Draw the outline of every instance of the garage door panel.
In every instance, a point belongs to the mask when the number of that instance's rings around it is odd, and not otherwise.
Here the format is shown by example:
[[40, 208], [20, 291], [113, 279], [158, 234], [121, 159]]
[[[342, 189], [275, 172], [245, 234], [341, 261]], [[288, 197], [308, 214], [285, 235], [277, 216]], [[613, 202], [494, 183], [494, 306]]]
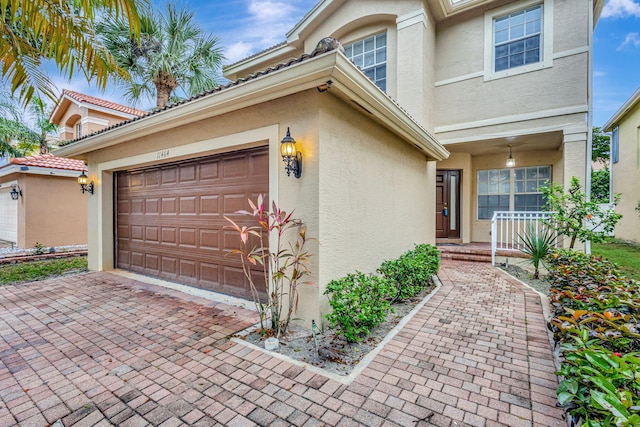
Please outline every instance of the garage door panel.
[[217, 195], [206, 195], [204, 196], [200, 196], [200, 215], [216, 215], [217, 217], [220, 213], [219, 205], [220, 207], [219, 198]]
[[179, 184], [188, 184], [196, 181], [196, 167], [195, 163], [190, 165], [185, 165], [179, 169]]
[[[199, 287], [244, 297], [250, 298], [248, 282], [244, 276], [240, 256], [228, 252], [240, 246], [240, 239], [236, 232], [226, 229], [228, 222], [223, 218], [223, 214], [231, 216], [240, 226], [251, 225], [251, 219], [234, 213], [240, 210], [249, 210], [247, 199], [268, 194], [268, 151], [266, 147], [168, 165], [164, 165], [133, 172], [119, 172], [115, 182], [126, 186], [116, 188], [117, 204], [117, 263], [118, 267]], [[261, 272], [256, 272], [257, 280], [263, 280]], [[134, 181], [143, 185], [131, 186]]]
[[219, 160], [212, 160], [210, 161], [205, 161], [200, 163], [199, 166], [200, 182], [206, 182], [219, 179]]
[[196, 215], [198, 211], [197, 208], [197, 196], [189, 196], [185, 197], [179, 197], [179, 215]]
[[176, 207], [177, 205], [177, 198], [175, 197], [168, 197], [166, 198], [162, 198], [161, 205], [161, 211], [162, 215], [176, 215], [177, 213]]
[[268, 178], [269, 173], [268, 162], [268, 153], [257, 154], [252, 156], [250, 166], [251, 164], [251, 169], [250, 173], [252, 177], [257, 177]]
[[184, 247], [195, 248], [197, 247], [197, 240], [196, 238], [197, 234], [197, 230], [194, 228], [180, 228], [179, 233], [180, 238], [179, 239], [179, 244]]
[[158, 271], [159, 269], [160, 261], [160, 257], [156, 255], [150, 254], [146, 254], [145, 259], [145, 268], [150, 271]]
[[[130, 239], [134, 241], [136, 240], [141, 241], [143, 240], [143, 230], [144, 230], [143, 226], [135, 225], [131, 225], [130, 228]], [[121, 237], [123, 236], [118, 236]]]
[[161, 170], [161, 184], [173, 184], [177, 183], [177, 168], [173, 167], [169, 169], [166, 168]]
[[246, 156], [235, 156], [226, 158], [222, 163], [222, 170], [224, 178], [246, 178], [248, 169], [247, 161]]
[[200, 243], [200, 248], [207, 249], [214, 249], [218, 250], [220, 247], [220, 231], [212, 229], [199, 229]]
[[149, 215], [150, 214], [159, 214], [160, 212], [160, 202], [158, 198], [148, 198], [150, 199], [145, 199], [145, 214]]

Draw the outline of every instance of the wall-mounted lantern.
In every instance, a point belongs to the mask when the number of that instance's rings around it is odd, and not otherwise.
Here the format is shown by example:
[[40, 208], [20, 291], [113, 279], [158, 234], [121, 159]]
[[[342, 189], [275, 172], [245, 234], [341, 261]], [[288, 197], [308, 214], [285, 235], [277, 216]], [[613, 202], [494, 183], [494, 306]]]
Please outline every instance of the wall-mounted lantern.
[[285, 169], [289, 177], [292, 171], [296, 178], [301, 178], [302, 166], [302, 154], [295, 148], [296, 141], [291, 137], [289, 128], [287, 128], [287, 134], [281, 141], [281, 154], [285, 165]]
[[89, 182], [88, 177], [85, 173], [84, 170], [78, 178], [78, 182], [80, 186], [81, 190], [83, 194], [86, 192], [90, 194], [94, 194], [94, 185], [93, 181]]
[[14, 184], [13, 186], [12, 184], [12, 189], [9, 194], [10, 194], [12, 200], [17, 200], [21, 197], [23, 196], [21, 188], [16, 184]]

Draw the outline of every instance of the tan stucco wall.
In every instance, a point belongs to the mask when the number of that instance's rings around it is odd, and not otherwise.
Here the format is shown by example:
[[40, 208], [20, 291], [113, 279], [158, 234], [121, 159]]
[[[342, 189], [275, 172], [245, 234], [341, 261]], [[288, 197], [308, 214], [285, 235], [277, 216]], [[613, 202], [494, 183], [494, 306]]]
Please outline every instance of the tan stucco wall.
[[[404, 143], [397, 137], [375, 124], [365, 121], [362, 113], [333, 98], [325, 97], [322, 104], [320, 119], [319, 217], [321, 254], [320, 259], [320, 293], [324, 292], [325, 286], [329, 281], [359, 270], [365, 273], [374, 273], [383, 260], [395, 258], [418, 243], [434, 243], [434, 214], [432, 206], [435, 191], [433, 165], [428, 165], [424, 154]], [[323, 313], [329, 312], [326, 298], [322, 298], [320, 308]]]
[[48, 247], [53, 246], [82, 245], [87, 243], [87, 195], [81, 193], [76, 177], [57, 177], [41, 175], [24, 175], [21, 186], [23, 193], [22, 207], [19, 211], [19, 246], [25, 248], [31, 248], [38, 242]]
[[[313, 255], [311, 265], [313, 286], [305, 286], [300, 289], [301, 302], [298, 317], [308, 324], [313, 319], [319, 322], [321, 313], [327, 313], [326, 298], [322, 294], [327, 281], [356, 270], [373, 272], [384, 259], [397, 256], [417, 243], [428, 241], [433, 243], [433, 215], [428, 208], [428, 201], [433, 199], [433, 183], [427, 179], [436, 172], [427, 165], [426, 157], [413, 147], [369, 120], [359, 109], [336, 98], [330, 92], [320, 93], [314, 89], [220, 116], [90, 153], [87, 157], [90, 178], [97, 182], [96, 194], [89, 198], [89, 267], [94, 270], [113, 269], [113, 171], [127, 169], [266, 144], [270, 147], [270, 196], [286, 211], [295, 210], [295, 216], [306, 223], [308, 236], [314, 238], [309, 247]], [[287, 177], [279, 153], [280, 141], [285, 135], [288, 126], [303, 155], [303, 172], [301, 178]], [[167, 151], [167, 156], [159, 161], [157, 154]]]
[[634, 209], [640, 205], [640, 106], [636, 105], [634, 109], [624, 117], [619, 126], [619, 161], [612, 164], [612, 193], [621, 193], [621, 200], [615, 211], [623, 215], [615, 230], [615, 236], [620, 239], [640, 242], [640, 213]]
[[[476, 128], [466, 129], [469, 123], [494, 119], [502, 120], [509, 117], [523, 115], [518, 120], [532, 120], [537, 115], [562, 117], [561, 124], [584, 123], [584, 114], [588, 106], [588, 23], [589, 3], [579, 0], [552, 1], [554, 9], [553, 26], [553, 63], [551, 68], [485, 81], [485, 53], [492, 46], [484, 46], [485, 18], [482, 9], [474, 15], [469, 14], [439, 24], [436, 43], [436, 77], [434, 123], [435, 128], [446, 126], [458, 126], [462, 129], [457, 135], [436, 135], [442, 139], [467, 136], [472, 137], [479, 133], [504, 132], [501, 122], [480, 131]], [[574, 115], [570, 121], [565, 116]]]

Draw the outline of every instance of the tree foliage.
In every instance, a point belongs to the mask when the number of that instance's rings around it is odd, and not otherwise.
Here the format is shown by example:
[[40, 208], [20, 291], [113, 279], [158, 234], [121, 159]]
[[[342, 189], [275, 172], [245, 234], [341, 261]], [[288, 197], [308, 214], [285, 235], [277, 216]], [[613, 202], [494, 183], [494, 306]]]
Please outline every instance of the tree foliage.
[[[545, 223], [559, 234], [570, 238], [570, 248], [574, 248], [576, 240], [583, 242], [590, 241], [597, 243], [603, 241], [613, 230], [622, 215], [616, 213], [614, 209], [608, 210], [601, 209], [596, 201], [586, 201], [586, 196], [577, 177], [572, 177], [567, 193], [562, 186], [556, 183], [541, 187], [540, 190], [547, 201], [548, 210], [555, 212]], [[613, 206], [617, 205], [621, 196], [618, 194], [613, 197]]]
[[594, 202], [599, 203], [608, 203], [610, 200], [610, 170], [607, 168], [600, 170], [592, 172], [591, 193], [591, 198]]
[[593, 127], [592, 132], [592, 161], [603, 161], [604, 163], [608, 163], [610, 156], [610, 137], [602, 132], [601, 128], [597, 127]]
[[0, 54], [3, 80], [8, 83], [11, 91], [26, 105], [35, 96], [46, 96], [55, 100], [54, 86], [44, 67], [51, 62], [57, 66], [59, 72], [70, 79], [79, 70], [93, 84], [104, 89], [110, 76], [116, 75], [126, 78], [126, 72], [118, 68], [115, 60], [99, 41], [94, 30], [94, 24], [98, 16], [109, 14], [121, 21], [126, 19], [129, 35], [136, 35], [139, 30], [137, 0], [62, 0], [58, 1], [42, 0], [0, 0], [0, 9], [3, 13], [3, 19], [0, 24]]
[[48, 153], [49, 149], [47, 138], [56, 132], [57, 126], [50, 123], [48, 119], [51, 109], [40, 97], [33, 97], [25, 110], [16, 99], [5, 93], [0, 93], [0, 156], [10, 155], [14, 157], [19, 157], [27, 155]]
[[155, 97], [157, 108], [164, 107], [168, 102], [176, 100], [176, 93], [179, 88], [185, 96], [192, 96], [216, 87], [223, 55], [217, 38], [204, 32], [194, 21], [195, 16], [194, 12], [168, 4], [164, 14], [148, 9], [142, 10], [140, 15], [141, 35], [139, 40], [130, 37], [128, 27], [121, 21], [108, 19], [98, 26], [98, 32], [105, 45], [117, 61], [117, 65], [130, 73], [131, 80], [121, 82], [128, 100], [134, 105], [144, 96]]

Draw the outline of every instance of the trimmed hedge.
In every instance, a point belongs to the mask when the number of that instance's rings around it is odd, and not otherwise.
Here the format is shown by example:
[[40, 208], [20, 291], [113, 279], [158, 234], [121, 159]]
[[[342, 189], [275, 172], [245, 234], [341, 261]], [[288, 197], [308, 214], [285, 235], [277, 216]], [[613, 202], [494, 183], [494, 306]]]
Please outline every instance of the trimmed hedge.
[[416, 245], [414, 249], [406, 252], [397, 259], [393, 260], [384, 261], [377, 271], [395, 284], [398, 290], [396, 300], [405, 300], [413, 297], [420, 293], [430, 282], [432, 276], [438, 272], [440, 265], [440, 253], [436, 247], [428, 244]]
[[438, 271], [440, 262], [439, 251], [433, 246], [425, 244], [416, 245], [414, 249], [403, 254], [398, 259], [384, 262], [378, 270], [382, 276], [368, 275], [358, 272], [330, 282], [327, 286], [324, 294], [328, 296], [332, 312], [325, 316], [329, 322], [331, 327], [338, 329], [337, 333], [343, 335], [348, 342], [359, 342], [374, 328], [386, 319], [387, 312], [392, 311], [391, 303], [398, 300], [402, 300], [415, 296], [430, 283], [431, 277]]

